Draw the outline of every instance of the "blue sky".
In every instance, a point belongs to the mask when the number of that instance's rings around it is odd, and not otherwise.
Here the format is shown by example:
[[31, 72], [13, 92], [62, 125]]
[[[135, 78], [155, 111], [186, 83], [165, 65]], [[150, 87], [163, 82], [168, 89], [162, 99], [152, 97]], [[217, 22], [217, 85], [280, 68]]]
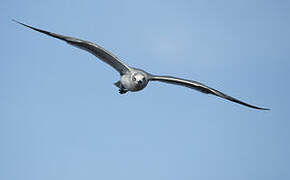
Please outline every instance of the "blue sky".
[[[1, 32], [0, 79], [1, 88], [0, 93], [0, 179], [6, 180], [97, 179], [113, 180], [117, 179], [136, 180], [160, 179], [241, 180], [277, 180], [290, 179], [290, 121], [289, 109], [290, 55], [290, 1], [285, 0], [267, 1], [258, 0], [214, 1], [180, 1], [174, 0], [158, 1], [86, 1], [63, 0], [40, 1], [32, 0], [27, 1], [3, 0], [0, 7]], [[141, 68], [151, 73], [177, 76], [198, 81], [232, 96], [258, 106], [271, 108], [271, 111], [258, 111], [212, 96], [181, 87], [154, 82], [149, 84], [142, 92], [120, 95], [113, 83], [119, 79], [119, 75], [110, 67], [86, 52], [70, 46], [60, 41], [25, 28], [11, 21], [12, 18], [46, 30], [95, 42], [112, 52], [130, 66]]]

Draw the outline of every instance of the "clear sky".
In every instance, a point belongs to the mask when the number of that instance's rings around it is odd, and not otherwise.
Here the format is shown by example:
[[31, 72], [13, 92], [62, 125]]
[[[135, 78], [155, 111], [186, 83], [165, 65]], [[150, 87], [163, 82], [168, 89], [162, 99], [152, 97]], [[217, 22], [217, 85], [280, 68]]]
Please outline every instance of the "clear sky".
[[[76, 180], [80, 179], [119, 180], [190, 180], [194, 179], [203, 180], [286, 180], [290, 179], [290, 100], [289, 96], [290, 86], [290, 0], [222, 0], [218, 1], [200, 0], [193, 1], [185, 0], [149, 0], [143, 1], [123, 0], [118, 1], [102, 0], [98, 1], [52, 0], [47, 1], [31, 0], [3, 0], [0, 7], [1, 32], [0, 81], [0, 180]], [[131, 66], [141, 68], [151, 73], [165, 75], [171, 75], [198, 81], [251, 104], [272, 109], [271, 111], [258, 111], [219, 98], [182, 87], [153, 82], [144, 91], [120, 95], [113, 83], [119, 79], [119, 74], [110, 67], [86, 52], [70, 46], [63, 42], [31, 30], [12, 22], [12, 18], [46, 30], [95, 42], [110, 51]]]

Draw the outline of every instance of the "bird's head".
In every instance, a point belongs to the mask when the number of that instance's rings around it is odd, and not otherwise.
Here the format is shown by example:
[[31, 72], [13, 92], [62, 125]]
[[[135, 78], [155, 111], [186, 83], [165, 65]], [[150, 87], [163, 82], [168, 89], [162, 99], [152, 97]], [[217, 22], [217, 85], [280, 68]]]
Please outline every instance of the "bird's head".
[[148, 81], [147, 80], [146, 75], [140, 72], [136, 72], [138, 73], [134, 73], [132, 76], [132, 80], [135, 85], [141, 88], [143, 88], [147, 85]]

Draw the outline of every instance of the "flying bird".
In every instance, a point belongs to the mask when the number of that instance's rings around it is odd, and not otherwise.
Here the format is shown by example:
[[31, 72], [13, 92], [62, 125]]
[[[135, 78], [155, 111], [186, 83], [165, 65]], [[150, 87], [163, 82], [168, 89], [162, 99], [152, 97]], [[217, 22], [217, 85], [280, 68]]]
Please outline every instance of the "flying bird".
[[267, 108], [263, 108], [248, 104], [237, 99], [227, 95], [219, 91], [209, 87], [201, 83], [191, 80], [184, 79], [171, 76], [166, 76], [154, 75], [147, 72], [141, 69], [131, 67], [127, 65], [123, 62], [117, 57], [100, 46], [94, 43], [72, 37], [62, 35], [54, 33], [39, 29], [17, 21], [13, 20], [15, 22], [31, 29], [47, 35], [64, 41], [71, 45], [89, 52], [94, 55], [101, 60], [111, 66], [120, 73], [120, 80], [113, 84], [119, 88], [119, 93], [124, 94], [130, 91], [132, 92], [139, 91], [145, 88], [150, 81], [157, 81], [172, 84], [183, 86], [199, 91], [206, 94], [211, 94], [228, 100], [251, 108], [262, 110], [270, 110]]

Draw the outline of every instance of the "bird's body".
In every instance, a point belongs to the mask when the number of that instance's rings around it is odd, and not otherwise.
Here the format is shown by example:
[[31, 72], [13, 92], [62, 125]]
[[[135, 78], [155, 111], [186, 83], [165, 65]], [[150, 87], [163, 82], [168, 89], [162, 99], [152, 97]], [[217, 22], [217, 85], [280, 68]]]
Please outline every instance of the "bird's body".
[[221, 92], [195, 81], [178, 78], [171, 76], [163, 76], [153, 75], [144, 71], [140, 69], [130, 67], [124, 63], [118, 58], [98, 45], [94, 43], [71, 37], [53, 33], [30, 26], [19, 22], [14, 20], [16, 22], [22, 25], [34, 30], [45, 34], [64, 41], [76, 47], [87, 51], [91, 53], [103, 61], [111, 66], [120, 73], [120, 81], [116, 82], [115, 84], [119, 89], [120, 94], [123, 94], [129, 91], [136, 92], [134, 91], [139, 91], [145, 88], [150, 81], [156, 81], [168, 83], [183, 86], [200, 91], [207, 94], [212, 94], [231, 101], [247, 106], [251, 108], [263, 110], [270, 110], [266, 108], [262, 108], [248, 104], [225, 94]]

